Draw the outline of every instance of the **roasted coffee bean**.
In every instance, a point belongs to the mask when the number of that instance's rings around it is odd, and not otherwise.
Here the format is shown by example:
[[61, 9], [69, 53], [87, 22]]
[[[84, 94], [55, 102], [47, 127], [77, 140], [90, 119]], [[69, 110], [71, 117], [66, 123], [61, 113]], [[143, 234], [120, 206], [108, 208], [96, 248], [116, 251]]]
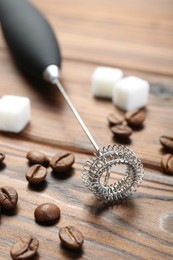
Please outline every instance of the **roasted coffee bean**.
[[172, 175], [173, 175], [173, 155], [171, 154], [166, 154], [162, 156], [161, 161], [161, 165], [165, 173]]
[[55, 224], [59, 218], [60, 216], [60, 210], [58, 206], [52, 203], [46, 203], [39, 205], [35, 210], [34, 215], [37, 222], [44, 224], [49, 224], [47, 225]]
[[119, 125], [123, 123], [124, 119], [123, 117], [117, 114], [113, 113], [109, 115], [107, 119], [108, 119], [108, 122], [110, 126], [112, 126]]
[[9, 186], [5, 186], [0, 188], [0, 204], [2, 207], [3, 208], [8, 210], [13, 209], [16, 207], [18, 199], [18, 195], [16, 190], [13, 188]]
[[33, 184], [37, 184], [40, 183], [45, 180], [45, 179], [47, 175], [47, 170], [44, 166], [37, 164], [36, 164], [29, 168], [29, 169], [26, 174], [26, 179], [27, 179], [29, 183]]
[[34, 150], [29, 152], [28, 152], [26, 156], [26, 157], [29, 161], [29, 162], [31, 165], [36, 164], [40, 164], [44, 166], [48, 166], [49, 164], [49, 158], [43, 153], [39, 151]]
[[78, 249], [82, 247], [84, 240], [83, 234], [76, 228], [73, 226], [68, 226], [60, 228], [59, 233], [59, 237], [63, 245], [68, 248], [73, 249]]
[[5, 158], [5, 154], [2, 152], [0, 152], [0, 164]]
[[54, 155], [50, 162], [50, 165], [55, 172], [63, 172], [69, 170], [72, 166], [75, 160], [75, 158], [73, 154], [71, 153], [65, 152], [67, 153], [61, 153]]
[[173, 151], [173, 137], [163, 136], [160, 137], [160, 142], [163, 146], [165, 148], [168, 150]]
[[137, 110], [130, 111], [125, 114], [125, 118], [128, 124], [128, 125], [136, 127], [134, 126], [141, 126], [143, 123], [146, 117], [146, 110], [144, 109], [135, 109]]
[[26, 260], [24, 259], [29, 259], [34, 256], [37, 252], [39, 245], [39, 241], [35, 238], [31, 237], [33, 236], [27, 236], [29, 237], [24, 237], [20, 238], [20, 240], [15, 243], [11, 249], [10, 253], [13, 259], [18, 260], [22, 260], [20, 259]]
[[125, 125], [119, 125], [111, 127], [111, 130], [115, 137], [122, 138], [128, 138], [133, 132], [131, 128]]

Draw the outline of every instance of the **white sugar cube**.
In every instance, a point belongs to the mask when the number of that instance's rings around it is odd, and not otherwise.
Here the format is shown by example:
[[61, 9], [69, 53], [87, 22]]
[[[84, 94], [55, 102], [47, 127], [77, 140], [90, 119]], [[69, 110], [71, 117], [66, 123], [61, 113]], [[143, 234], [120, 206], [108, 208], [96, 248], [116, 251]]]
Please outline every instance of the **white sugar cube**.
[[112, 100], [113, 98], [113, 103], [122, 109], [127, 111], [130, 110], [140, 108], [146, 105], [148, 100], [149, 92], [149, 83], [146, 81], [140, 78], [134, 76], [131, 76], [124, 78], [114, 84]]
[[117, 69], [109, 67], [97, 67], [94, 72], [92, 78], [92, 92], [95, 97], [108, 98], [112, 98], [112, 93], [113, 87], [116, 82], [122, 78], [123, 74], [123, 72], [119, 69]]
[[0, 130], [5, 131], [11, 132], [18, 133], [26, 126], [30, 119], [30, 99], [26, 97], [22, 97], [9, 95], [4, 95], [0, 100]]

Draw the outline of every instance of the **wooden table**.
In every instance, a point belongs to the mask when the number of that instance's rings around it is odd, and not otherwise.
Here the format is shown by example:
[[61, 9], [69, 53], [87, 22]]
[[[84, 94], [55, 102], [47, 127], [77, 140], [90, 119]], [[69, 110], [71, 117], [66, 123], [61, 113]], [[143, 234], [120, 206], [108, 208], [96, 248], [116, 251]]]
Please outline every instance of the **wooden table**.
[[[33, 0], [34, 4], [43, 12], [52, 25], [61, 45], [63, 59], [62, 80], [65, 88], [99, 146], [104, 146], [118, 142], [113, 138], [107, 123], [107, 117], [111, 112], [124, 113], [113, 106], [111, 101], [94, 99], [91, 92], [91, 77], [95, 68], [100, 65], [118, 67], [122, 69], [126, 75], [136, 75], [149, 81], [151, 85], [150, 97], [147, 108], [148, 112], [144, 128], [133, 133], [131, 140], [127, 145], [141, 158], [145, 168], [145, 176], [142, 185], [132, 197], [125, 202], [117, 206], [107, 208], [95, 200], [94, 196], [84, 187], [81, 178], [81, 173], [84, 163], [93, 152], [93, 148], [63, 99], [54, 88], [44, 83], [24, 78], [18, 70], [12, 60], [2, 35], [0, 35], [0, 97], [6, 94], [28, 96], [32, 103], [32, 118], [30, 123], [19, 135], [0, 133], [0, 150], [6, 153], [6, 158], [0, 170], [0, 185], [11, 185], [18, 191], [19, 199], [16, 211], [11, 214], [1, 214], [0, 235], [0, 259], [10, 259], [9, 251], [14, 242], [22, 235], [32, 234], [40, 240], [39, 254], [33, 259], [96, 259], [100, 260], [125, 259], [173, 259], [173, 176], [164, 175], [160, 165], [161, 156], [165, 153], [159, 142], [159, 136], [164, 135], [173, 136], [173, 0], [147, 0], [143, 1], [135, 0], [94, 0], [90, 1], [68, 0]], [[37, 189], [30, 187], [25, 178], [25, 174], [28, 168], [26, 153], [31, 150], [41, 150], [51, 158], [56, 153], [62, 151], [70, 151], [75, 153], [76, 161], [69, 176], [57, 176], [50, 171], [45, 184]], [[73, 252], [60, 246], [58, 234], [59, 228], [66, 225], [74, 225], [84, 233], [85, 240], [83, 250], [79, 252]], [[35, 223], [33, 213], [36, 207], [43, 202], [54, 202], [61, 208], [61, 218], [57, 225], [49, 227], [42, 226]], [[111, 179], [120, 178], [121, 174], [111, 175]]]

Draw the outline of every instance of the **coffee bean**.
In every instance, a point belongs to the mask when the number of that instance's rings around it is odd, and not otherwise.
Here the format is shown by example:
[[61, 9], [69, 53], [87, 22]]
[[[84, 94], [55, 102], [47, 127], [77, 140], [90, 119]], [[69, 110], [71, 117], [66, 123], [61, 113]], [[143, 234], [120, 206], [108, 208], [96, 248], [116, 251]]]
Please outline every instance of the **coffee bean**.
[[20, 259], [26, 260], [24, 259], [29, 259], [34, 256], [37, 252], [39, 245], [39, 241], [35, 238], [31, 237], [33, 236], [27, 236], [29, 237], [24, 237], [20, 238], [20, 240], [15, 243], [11, 249], [10, 253], [13, 259], [18, 260], [22, 260]]
[[110, 126], [113, 126], [118, 125], [123, 123], [124, 119], [123, 117], [117, 114], [113, 113], [109, 115], [107, 119], [109, 123]]
[[29, 183], [34, 184], [38, 184], [45, 180], [45, 179], [47, 175], [47, 170], [44, 166], [37, 164], [36, 164], [29, 168], [29, 169], [26, 174], [26, 179], [27, 179]]
[[172, 175], [173, 175], [173, 155], [171, 154], [166, 154], [162, 156], [161, 161], [161, 165], [165, 173]]
[[72, 166], [75, 160], [75, 158], [73, 154], [71, 153], [65, 152], [67, 153], [63, 153], [57, 154], [54, 156], [53, 157], [50, 162], [50, 165], [55, 172], [63, 172], [69, 170]]
[[128, 125], [133, 126], [141, 126], [143, 123], [146, 117], [146, 110], [144, 109], [135, 109], [137, 110], [127, 112], [125, 115], [125, 118], [128, 124]]
[[59, 233], [59, 237], [63, 245], [68, 248], [73, 249], [78, 249], [82, 247], [84, 240], [83, 234], [76, 228], [73, 226], [68, 226], [60, 228]]
[[39, 205], [35, 210], [34, 215], [37, 222], [44, 224], [49, 224], [47, 225], [55, 224], [59, 218], [60, 216], [60, 211], [59, 207], [52, 203], [46, 203]]
[[0, 188], [0, 204], [2, 207], [3, 208], [8, 210], [13, 209], [16, 207], [18, 199], [18, 195], [16, 190], [13, 188], [9, 186], [5, 186]]
[[40, 164], [44, 166], [48, 166], [49, 164], [49, 158], [43, 153], [39, 151], [34, 150], [29, 152], [28, 152], [26, 156], [26, 157], [29, 161], [29, 162], [31, 165], [36, 164]]
[[161, 136], [159, 140], [160, 140], [160, 142], [163, 146], [164, 148], [168, 150], [173, 151], [173, 137], [163, 136]]
[[5, 154], [2, 152], [0, 152], [0, 164], [5, 158]]
[[122, 138], [127, 138], [131, 135], [132, 135], [133, 132], [131, 128], [125, 125], [119, 125], [111, 127], [111, 130], [115, 137]]

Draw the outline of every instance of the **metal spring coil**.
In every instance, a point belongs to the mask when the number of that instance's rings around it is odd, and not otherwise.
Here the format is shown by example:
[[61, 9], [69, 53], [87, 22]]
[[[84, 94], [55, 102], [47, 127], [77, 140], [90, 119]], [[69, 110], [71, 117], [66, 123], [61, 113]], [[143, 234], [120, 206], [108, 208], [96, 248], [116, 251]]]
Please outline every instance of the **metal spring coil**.
[[[139, 187], [142, 181], [144, 175], [144, 171], [143, 166], [140, 159], [138, 159], [133, 151], [127, 147], [120, 145], [110, 145], [107, 147], [103, 147], [100, 151], [100, 155], [94, 158], [90, 156], [90, 160], [86, 161], [82, 174], [82, 178], [85, 185], [97, 198], [102, 200], [106, 203], [112, 203], [117, 202], [126, 198]], [[127, 167], [123, 178], [112, 184], [108, 185], [108, 181], [110, 176], [110, 172], [113, 165], [119, 165], [117, 164], [127, 165]], [[106, 174], [104, 182], [101, 182], [101, 175]]]

